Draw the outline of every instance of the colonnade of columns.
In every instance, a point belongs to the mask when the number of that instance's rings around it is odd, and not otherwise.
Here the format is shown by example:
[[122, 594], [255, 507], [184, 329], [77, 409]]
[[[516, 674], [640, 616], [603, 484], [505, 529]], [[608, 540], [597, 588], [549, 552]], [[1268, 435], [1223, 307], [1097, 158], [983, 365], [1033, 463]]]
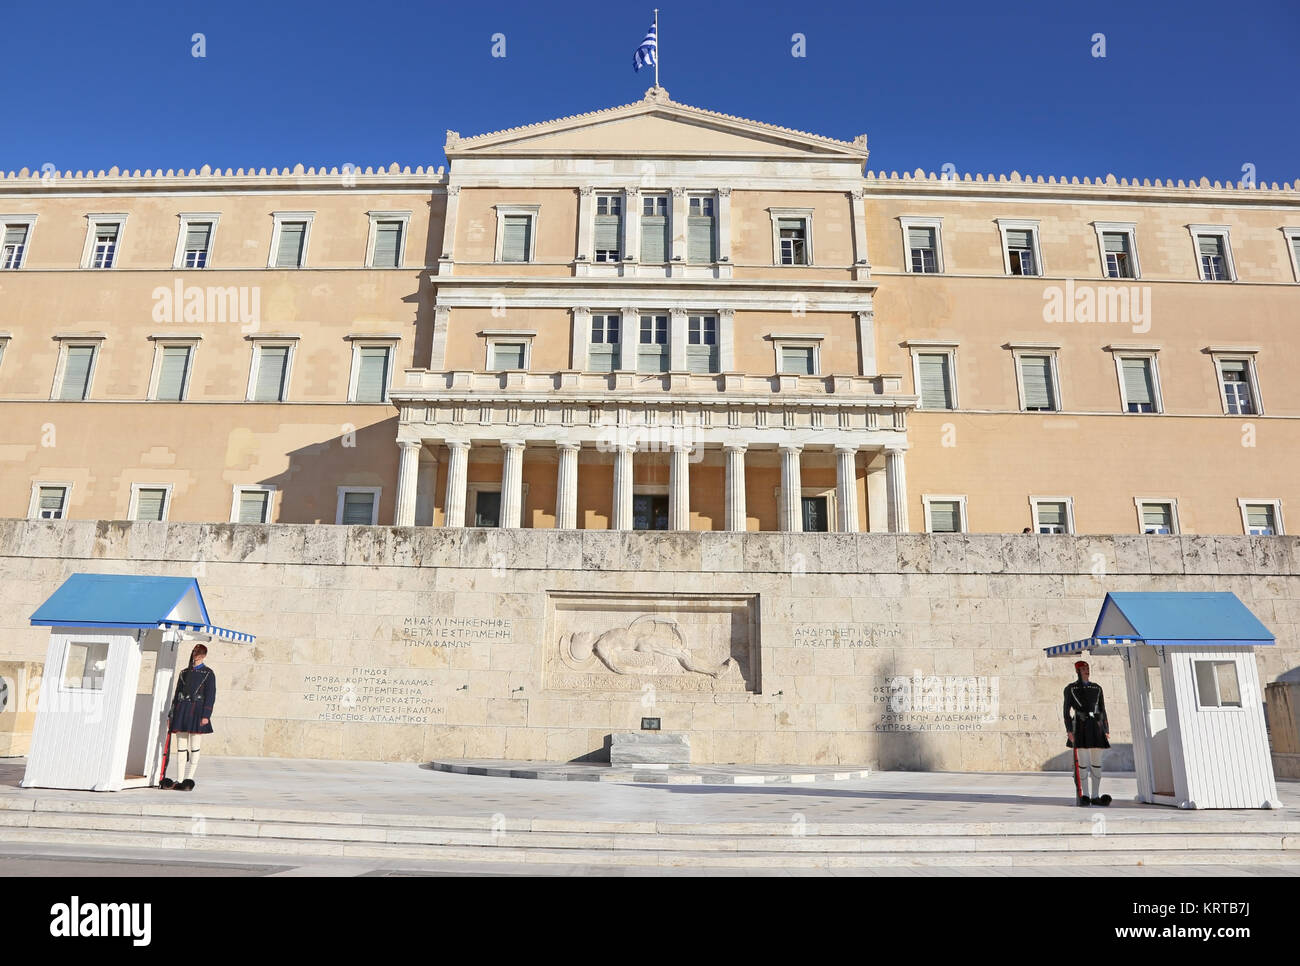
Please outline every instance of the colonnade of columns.
[[[905, 449], [885, 447], [884, 494], [876, 481], [868, 479], [868, 501], [874, 530], [882, 529], [879, 518], [886, 518], [889, 532], [908, 531]], [[796, 443], [779, 446], [781, 479], [778, 497], [778, 526], [781, 531], [798, 532], [803, 529], [801, 455], [804, 447]], [[838, 445], [834, 448], [836, 472], [836, 531], [853, 533], [861, 529], [856, 486], [858, 446]], [[499, 525], [509, 528], [522, 526], [524, 441], [509, 440], [499, 442], [503, 452]], [[724, 528], [729, 531], [747, 530], [745, 442], [723, 444], [725, 475]], [[577, 529], [579, 441], [557, 443], [558, 459], [555, 517], [557, 529]], [[467, 482], [470, 442], [448, 439], [445, 504], [445, 526], [462, 527], [466, 518]], [[670, 477], [668, 491], [668, 529], [690, 530], [690, 485], [692, 445], [674, 445], [670, 452]], [[634, 510], [633, 468], [636, 446], [623, 444], [614, 449], [611, 530], [632, 530]], [[414, 526], [420, 442], [401, 441], [395, 516], [396, 526]]]

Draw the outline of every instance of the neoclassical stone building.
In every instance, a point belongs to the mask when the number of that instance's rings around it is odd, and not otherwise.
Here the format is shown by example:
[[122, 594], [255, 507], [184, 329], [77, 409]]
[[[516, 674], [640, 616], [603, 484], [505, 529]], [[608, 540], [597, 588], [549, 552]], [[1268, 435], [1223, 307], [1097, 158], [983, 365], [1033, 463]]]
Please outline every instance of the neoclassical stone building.
[[15, 173], [0, 178], [0, 462], [0, 517], [606, 529], [1282, 534], [1300, 474], [1294, 323], [1300, 310], [1300, 193], [1292, 186], [969, 175], [866, 175], [867, 139], [835, 140], [678, 104], [658, 87], [634, 104], [474, 137], [447, 133], [447, 168]]

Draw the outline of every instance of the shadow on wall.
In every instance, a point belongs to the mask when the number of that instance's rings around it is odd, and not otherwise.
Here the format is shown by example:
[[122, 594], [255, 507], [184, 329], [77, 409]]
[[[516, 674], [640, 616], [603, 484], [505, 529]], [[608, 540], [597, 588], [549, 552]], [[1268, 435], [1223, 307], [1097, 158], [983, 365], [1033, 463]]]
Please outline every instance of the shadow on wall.
[[[1103, 772], [1133, 772], [1135, 769], [1133, 747], [1131, 743], [1127, 744], [1112, 743], [1111, 747], [1103, 752]], [[1061, 754], [1054, 756], [1043, 763], [1041, 767], [1041, 771], [1072, 772], [1074, 766], [1073, 751], [1066, 748]]]
[[393, 520], [393, 501], [399, 454], [396, 438], [398, 418], [396, 414], [387, 419], [350, 431], [341, 425], [335, 437], [289, 452], [287, 471], [258, 481], [276, 487], [276, 522], [291, 524], [313, 523], [334, 524], [337, 518], [337, 486], [382, 487], [378, 518], [380, 526]]
[[[939, 761], [932, 751], [926, 733], [914, 731], [879, 731], [878, 736], [875, 769], [883, 771], [934, 771], [940, 768]], [[880, 705], [879, 720], [882, 726], [887, 727], [904, 717], [893, 711], [888, 701], [889, 689], [888, 684], [896, 677], [908, 677], [898, 672], [893, 658], [882, 673], [886, 702]]]

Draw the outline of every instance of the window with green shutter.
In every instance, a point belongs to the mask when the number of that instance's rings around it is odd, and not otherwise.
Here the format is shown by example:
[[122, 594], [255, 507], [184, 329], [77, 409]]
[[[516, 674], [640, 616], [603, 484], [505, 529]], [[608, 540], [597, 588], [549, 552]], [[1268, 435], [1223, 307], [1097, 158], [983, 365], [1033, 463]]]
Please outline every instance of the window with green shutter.
[[3, 231], [2, 242], [0, 246], [0, 269], [7, 270], [15, 270], [22, 267], [28, 234], [28, 225], [2, 225]]
[[389, 362], [391, 350], [389, 346], [363, 346], [358, 349], [358, 369], [355, 398], [355, 402], [381, 403], [386, 401], [386, 391], [389, 380]]
[[1225, 253], [1225, 240], [1223, 236], [1216, 234], [1206, 234], [1197, 236], [1198, 252], [1203, 280], [1227, 280], [1229, 277], [1227, 269]]
[[718, 371], [717, 347], [718, 343], [718, 321], [716, 316], [708, 315], [692, 315], [688, 317], [687, 346], [687, 371], [698, 373], [712, 373]]
[[191, 346], [165, 346], [162, 350], [161, 363], [155, 398], [158, 400], [177, 401], [183, 400], [190, 361]]
[[1129, 236], [1127, 232], [1104, 232], [1103, 237], [1103, 244], [1106, 260], [1106, 272], [1108, 277], [1115, 278], [1130, 278], [1134, 277], [1131, 261], [1131, 255], [1129, 245]]
[[492, 344], [492, 370], [521, 370], [525, 368], [525, 357], [526, 347], [524, 342], [498, 342]]
[[932, 227], [908, 227], [908, 236], [911, 271], [915, 273], [934, 273], [938, 272], [937, 257], [936, 230]]
[[1036, 506], [1037, 519], [1036, 524], [1038, 533], [1047, 534], [1063, 534], [1068, 532], [1068, 520], [1066, 503], [1061, 502], [1038, 502]]
[[254, 401], [282, 401], [285, 397], [286, 381], [290, 348], [286, 346], [262, 346], [258, 348], [259, 357], [258, 368], [255, 386]]
[[781, 346], [781, 374], [816, 375], [816, 363], [815, 348], [811, 346]]
[[668, 335], [669, 317], [665, 315], [642, 315], [640, 319], [640, 331], [637, 361], [637, 372], [667, 372], [669, 367]]
[[141, 521], [161, 521], [165, 519], [166, 499], [167, 492], [165, 488], [142, 488], [137, 489], [136, 500], [136, 509], [134, 519]]
[[527, 215], [507, 215], [502, 217], [502, 237], [501, 262], [526, 262], [530, 260], [532, 225], [532, 217]]
[[94, 240], [90, 267], [97, 269], [103, 269], [110, 268], [114, 265], [120, 225], [116, 223], [105, 223], [94, 226]]
[[187, 268], [206, 268], [208, 263], [212, 224], [208, 222], [189, 222], [186, 227], [186, 236], [184, 244], [183, 261], [183, 266]]
[[1250, 381], [1248, 364], [1246, 360], [1220, 360], [1219, 365], [1222, 388], [1228, 413], [1236, 415], [1248, 415], [1256, 412]]
[[622, 195], [604, 194], [596, 196], [596, 211], [594, 237], [595, 262], [618, 262], [622, 256]]
[[1011, 275], [1030, 276], [1035, 276], [1039, 274], [1034, 254], [1033, 236], [1034, 232], [1030, 229], [1007, 229], [1005, 233], [1009, 266]]
[[804, 218], [778, 219], [778, 230], [780, 249], [780, 263], [784, 265], [808, 265], [806, 241], [807, 237], [806, 222]]
[[[1297, 268], [1297, 272], [1300, 273], [1300, 234], [1291, 235], [1290, 241], [1292, 248], [1293, 255]], [[1300, 281], [1300, 274], [1296, 280]]]
[[1051, 357], [1047, 356], [1020, 356], [1019, 361], [1021, 371], [1025, 410], [1030, 411], [1055, 411], [1057, 407], [1052, 377]]
[[717, 259], [717, 226], [715, 200], [713, 196], [691, 196], [688, 201], [687, 234], [687, 261], [691, 263], [714, 263]]
[[669, 261], [671, 245], [669, 234], [668, 195], [644, 195], [642, 199], [641, 234], [641, 246], [640, 259], [643, 263], [654, 264], [661, 264]]
[[403, 226], [402, 221], [378, 221], [376, 225], [372, 267], [381, 268], [395, 268], [399, 266]]
[[61, 519], [65, 516], [67, 491], [67, 487], [41, 486], [38, 492], [37, 515], [39, 519]]
[[615, 369], [619, 348], [621, 316], [617, 314], [593, 314], [588, 363], [589, 370], [595, 372], [610, 372]]
[[59, 394], [61, 400], [82, 400], [87, 398], [96, 350], [94, 346], [68, 346], [66, 350], [65, 367]]
[[268, 513], [270, 504], [270, 492], [263, 490], [242, 490], [239, 495], [238, 508], [238, 523], [269, 523]]
[[366, 491], [345, 491], [343, 497], [341, 525], [361, 525], [368, 526], [374, 524], [375, 493]]
[[1247, 527], [1248, 533], [1254, 535], [1275, 535], [1277, 531], [1274, 508], [1272, 504], [1246, 504]]
[[282, 222], [280, 226], [275, 267], [280, 268], [294, 268], [301, 267], [303, 250], [307, 226], [307, 222]]
[[1151, 359], [1144, 358], [1125, 358], [1121, 360], [1125, 396], [1126, 410], [1131, 413], [1147, 413], [1155, 411], [1155, 399], [1153, 382], [1151, 372]]
[[1173, 520], [1172, 505], [1167, 503], [1147, 503], [1142, 505], [1143, 525], [1143, 532], [1149, 534], [1171, 534], [1173, 530]]
[[960, 501], [951, 501], [939, 500], [928, 503], [930, 514], [930, 533], [961, 532], [961, 524]]
[[945, 353], [924, 353], [918, 355], [917, 364], [921, 402], [921, 407], [928, 409], [953, 409], [952, 385], [950, 367], [950, 356]]

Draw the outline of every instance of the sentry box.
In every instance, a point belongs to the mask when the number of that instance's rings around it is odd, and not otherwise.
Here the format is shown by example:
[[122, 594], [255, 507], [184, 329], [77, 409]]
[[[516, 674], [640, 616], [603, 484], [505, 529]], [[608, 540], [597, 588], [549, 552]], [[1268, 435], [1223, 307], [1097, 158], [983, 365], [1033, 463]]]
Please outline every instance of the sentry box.
[[1139, 801], [1188, 808], [1280, 808], [1271, 761], [1254, 647], [1275, 645], [1275, 637], [1232, 592], [1107, 593], [1091, 637], [1044, 649], [1048, 657], [1073, 656], [1084, 650], [1094, 655], [1118, 655], [1123, 658]]
[[217, 639], [250, 643], [254, 636], [212, 625], [196, 579], [188, 578], [74, 573], [31, 617], [31, 625], [52, 628], [25, 774], [20, 786], [109, 791], [158, 785], [170, 702], [177, 673], [188, 659], [189, 643]]

